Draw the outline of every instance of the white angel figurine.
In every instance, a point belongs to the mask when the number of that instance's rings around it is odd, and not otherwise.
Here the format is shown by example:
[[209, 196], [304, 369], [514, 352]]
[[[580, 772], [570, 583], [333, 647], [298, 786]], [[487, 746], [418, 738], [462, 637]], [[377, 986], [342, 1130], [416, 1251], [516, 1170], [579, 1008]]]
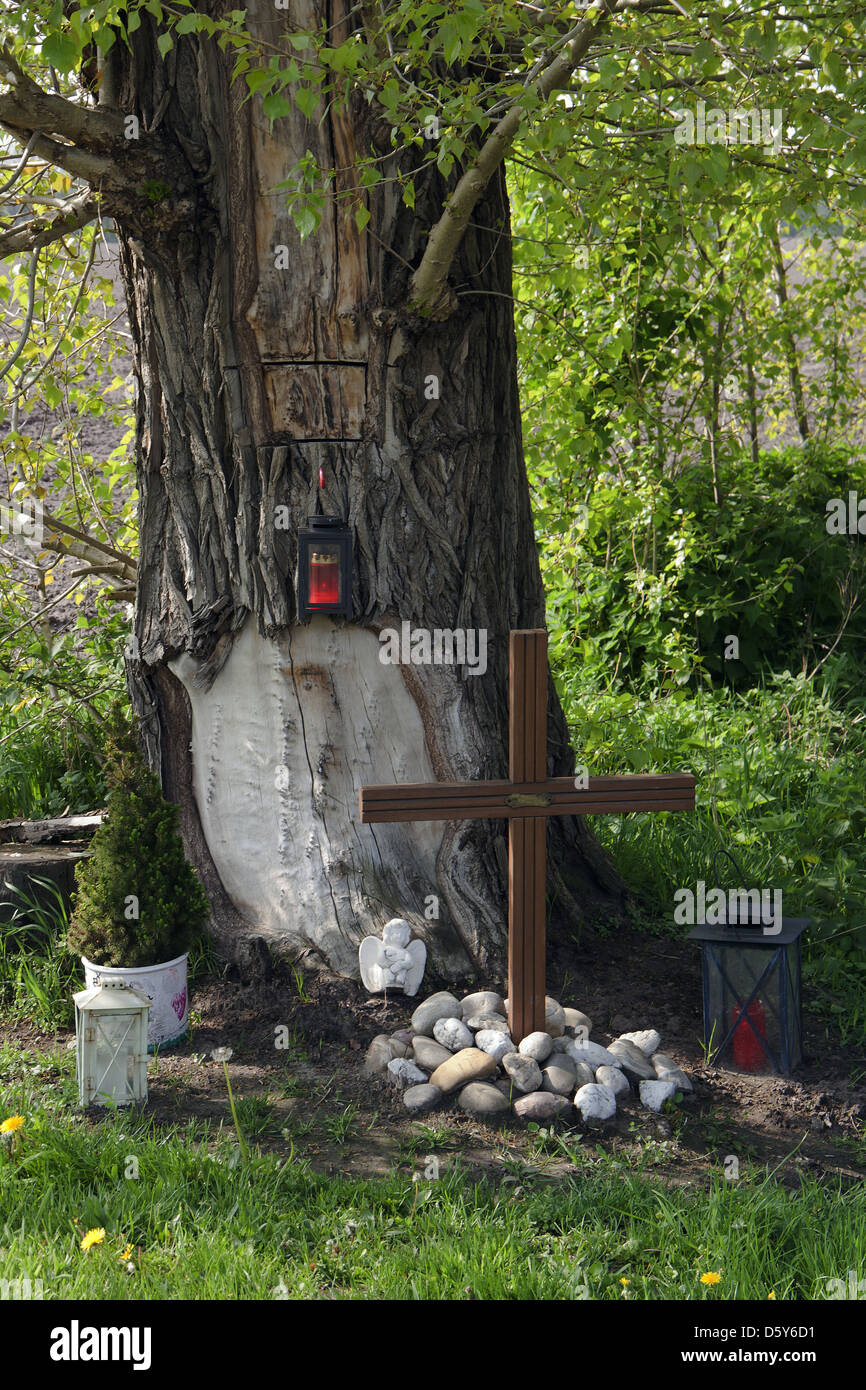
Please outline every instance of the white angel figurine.
[[366, 937], [361, 943], [359, 950], [359, 963], [362, 980], [366, 989], [373, 993], [391, 989], [400, 989], [408, 996], [415, 996], [420, 985], [426, 964], [426, 947], [421, 940], [411, 940], [411, 927], [403, 918], [390, 919], [383, 929], [382, 938]]

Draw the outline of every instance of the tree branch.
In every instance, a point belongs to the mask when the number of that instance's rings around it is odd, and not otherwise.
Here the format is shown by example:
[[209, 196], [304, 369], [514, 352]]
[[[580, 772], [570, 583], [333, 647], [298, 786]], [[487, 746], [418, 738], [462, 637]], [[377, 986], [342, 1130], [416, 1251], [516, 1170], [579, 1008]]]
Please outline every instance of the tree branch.
[[[526, 108], [517, 100], [499, 121], [479, 152], [474, 162], [464, 173], [446, 204], [441, 217], [431, 231], [421, 261], [409, 282], [408, 308], [434, 319], [447, 319], [456, 307], [456, 297], [447, 282], [447, 276], [469, 220], [491, 177], [503, 161], [523, 122]], [[563, 36], [555, 56], [544, 66], [537, 62], [524, 80], [527, 87], [533, 80], [542, 101], [564, 86], [610, 17], [616, 13], [671, 8], [672, 0], [596, 0], [595, 10]]]
[[[92, 184], [97, 184], [107, 176], [116, 172], [116, 165], [109, 157], [51, 139], [41, 134], [37, 134], [32, 140], [32, 152], [46, 163], [60, 167], [75, 177], [86, 180]], [[21, 142], [31, 134], [28, 129], [19, 129], [1, 120], [0, 125]]]
[[38, 250], [34, 250], [31, 257], [30, 269], [28, 275], [28, 299], [22, 329], [16, 346], [11, 356], [0, 370], [0, 381], [6, 376], [20, 356], [28, 340], [33, 318], [35, 301], [35, 285], [38, 268], [39, 258]]
[[100, 153], [112, 153], [124, 147], [124, 115], [101, 107], [86, 107], [44, 90], [20, 69], [7, 50], [0, 48], [0, 60], [5, 66], [12, 90], [0, 94], [0, 122], [21, 129], [62, 137], [75, 143], [80, 149]]
[[[68, 554], [83, 560], [92, 565], [104, 566], [106, 557], [113, 561], [113, 571], [118, 578], [134, 582], [137, 574], [137, 563], [132, 557], [63, 522], [46, 513], [42, 515], [46, 541], [58, 554]], [[61, 540], [58, 536], [67, 537], [71, 540]]]
[[18, 252], [35, 250], [60, 239], [95, 219], [98, 214], [98, 203], [88, 188], [83, 194], [67, 203], [64, 210], [58, 214], [33, 218], [23, 226], [14, 228], [6, 233], [0, 233], [0, 258]]

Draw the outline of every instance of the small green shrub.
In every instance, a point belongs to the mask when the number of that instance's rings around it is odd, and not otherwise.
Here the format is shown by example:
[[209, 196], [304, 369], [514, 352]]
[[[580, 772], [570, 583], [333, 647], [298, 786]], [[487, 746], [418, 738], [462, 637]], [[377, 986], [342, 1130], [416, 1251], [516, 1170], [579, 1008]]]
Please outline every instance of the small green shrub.
[[101, 965], [135, 967], [160, 963], [186, 952], [198, 937], [210, 911], [207, 897], [195, 872], [186, 859], [177, 827], [178, 808], [164, 799], [158, 778], [150, 771], [140, 753], [134, 733], [119, 710], [114, 709], [107, 744], [106, 782], [110, 793], [105, 821], [94, 837], [92, 856], [77, 865], [74, 905], [66, 942], [69, 950]]

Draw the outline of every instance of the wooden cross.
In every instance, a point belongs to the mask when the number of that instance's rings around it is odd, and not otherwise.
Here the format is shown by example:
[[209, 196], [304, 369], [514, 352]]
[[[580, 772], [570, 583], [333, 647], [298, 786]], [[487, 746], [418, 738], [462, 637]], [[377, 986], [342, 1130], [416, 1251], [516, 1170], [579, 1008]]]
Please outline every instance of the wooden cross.
[[364, 823], [506, 818], [509, 829], [508, 908], [508, 957], [509, 1027], [516, 1044], [532, 1031], [545, 1029], [545, 935], [546, 821], [549, 816], [694, 809], [695, 778], [690, 774], [589, 777], [584, 788], [579, 777], [547, 778], [547, 633], [544, 629], [511, 631], [509, 659], [509, 779], [461, 783], [435, 783], [361, 787], [359, 791], [360, 819]]

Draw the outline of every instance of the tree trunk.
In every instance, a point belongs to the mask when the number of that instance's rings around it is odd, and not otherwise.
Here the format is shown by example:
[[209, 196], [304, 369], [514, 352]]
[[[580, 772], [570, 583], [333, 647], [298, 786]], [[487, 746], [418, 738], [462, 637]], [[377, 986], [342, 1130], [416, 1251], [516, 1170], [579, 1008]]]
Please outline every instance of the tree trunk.
[[[378, 137], [380, 153], [391, 148], [361, 98], [352, 112], [305, 118], [298, 109], [270, 129], [259, 102], [230, 81], [233, 59], [212, 42], [180, 37], [164, 65], [146, 17], [112, 74], [119, 107], [173, 139], [190, 172], [185, 188], [155, 191], [153, 228], [144, 235], [117, 217], [139, 388], [137, 420], [141, 541], [131, 688], [151, 760], [180, 809], [185, 843], [212, 899], [214, 936], [229, 955], [246, 934], [263, 934], [271, 947], [357, 976], [357, 943], [393, 915], [405, 916], [425, 942], [438, 973], [501, 972], [505, 960], [507, 860], [504, 823], [360, 825], [356, 790], [363, 783], [507, 777], [507, 678], [509, 629], [544, 625], [544, 605], [521, 442], [512, 311], [509, 212], [503, 176], [492, 178], [452, 270], [459, 308], [441, 323], [411, 316], [404, 307], [408, 279], [449, 188], [438, 172], [417, 180], [414, 213], [400, 202], [394, 156], [369, 198], [370, 224], [358, 233], [356, 160]], [[319, 468], [324, 469], [323, 511], [347, 519], [354, 536], [353, 617], [298, 622], [295, 577], [297, 530], [316, 509]], [[549, 895], [555, 924], [621, 911], [626, 890], [582, 822], [551, 823]], [[428, 629], [484, 629], [488, 634], [488, 670], [474, 676], [452, 665], [383, 665], [378, 634], [403, 622]], [[277, 185], [307, 149], [339, 171], [319, 231], [301, 241]], [[289, 12], [261, 0], [247, 6], [247, 26], [273, 42], [277, 25], [289, 32], [340, 13], [325, 0], [293, 0]], [[564, 720], [551, 682], [549, 770], [559, 775], [573, 768]], [[184, 230], [162, 210], [182, 198], [194, 209]]]

